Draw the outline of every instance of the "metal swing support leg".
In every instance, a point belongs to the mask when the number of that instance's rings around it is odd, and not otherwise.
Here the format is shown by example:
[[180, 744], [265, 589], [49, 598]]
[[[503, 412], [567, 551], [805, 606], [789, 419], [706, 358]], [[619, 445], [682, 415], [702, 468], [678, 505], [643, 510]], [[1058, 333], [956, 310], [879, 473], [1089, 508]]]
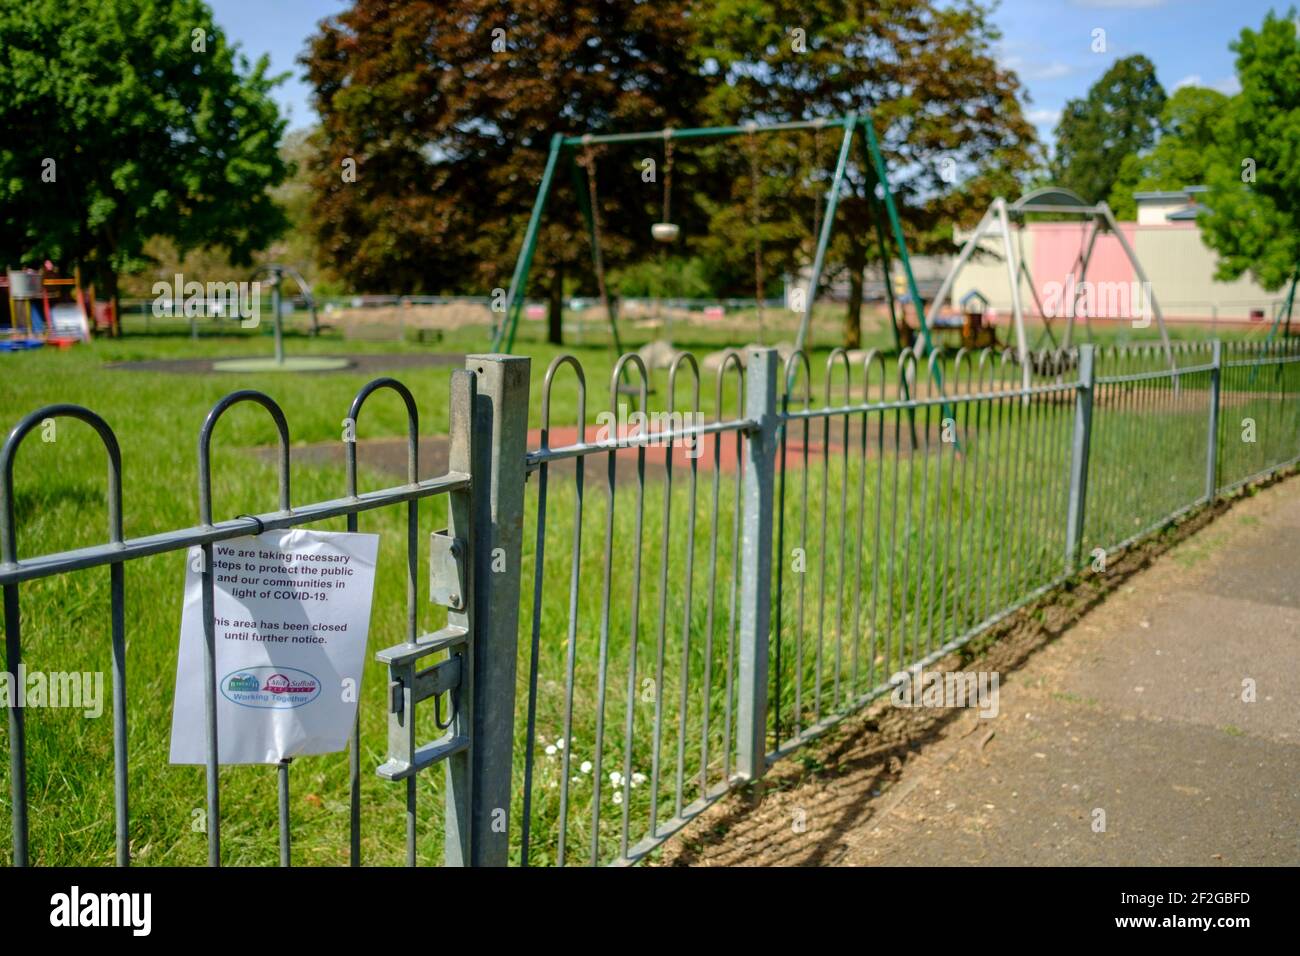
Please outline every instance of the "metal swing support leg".
[[876, 178], [883, 190], [883, 200], [888, 216], [893, 236], [904, 271], [909, 293], [915, 305], [923, 347], [922, 355], [928, 354], [934, 349], [925, 315], [925, 308], [912, 269], [905, 239], [883, 159], [871, 119], [867, 117], [862, 121], [866, 132], [866, 143], [875, 172]]
[[895, 350], [901, 352], [902, 347], [899, 332], [899, 314], [892, 286], [891, 262], [881, 222], [880, 204], [874, 192], [874, 179], [868, 186], [868, 194], [867, 201], [873, 229], [879, 250], [882, 272], [884, 290], [889, 310], [892, 336]]
[[505, 314], [493, 337], [492, 352], [510, 352], [513, 347], [519, 318], [522, 311], [527, 281], [536, 247], [541, 220], [550, 192], [556, 169], [564, 144], [564, 136], [558, 133], [552, 136], [549, 152], [540, 187], [532, 209], [519, 256], [514, 269], [506, 299]]
[[[1084, 250], [1076, 260], [1079, 269], [1076, 292], [1068, 303], [1067, 321], [1064, 342], [1065, 347], [1069, 348], [1073, 342], [1073, 332], [1078, 313], [1078, 294], [1084, 287], [1095, 246], [1101, 230], [1099, 224], [1094, 220], [1090, 220], [1088, 238]], [[1094, 337], [1090, 316], [1084, 315], [1089, 341]]]
[[[1108, 229], [1116, 238], [1130, 262], [1138, 279], [1141, 283], [1142, 295], [1146, 300], [1156, 321], [1165, 353], [1171, 370], [1176, 370], [1177, 365], [1161, 310], [1157, 301], [1153, 287], [1132, 246], [1114, 218], [1108, 204], [1101, 202], [1097, 207], [1100, 216]], [[1176, 388], [1179, 381], [1176, 377], [1174, 383]]]
[[795, 351], [802, 351], [805, 345], [813, 308], [840, 194], [845, 176], [854, 130], [857, 124], [857, 114], [850, 112], [846, 118], [845, 130], [832, 183], [827, 199], [827, 206], [821, 229], [803, 304], [803, 312], [795, 344]]
[[[865, 143], [870, 168], [874, 170], [875, 180], [881, 187], [883, 203], [887, 213], [899, 258], [903, 267], [909, 292], [917, 313], [923, 355], [929, 355], [934, 349], [926, 316], [925, 304], [920, 294], [911, 265], [906, 242], [882, 155], [880, 151], [871, 117], [867, 116], [861, 120], [865, 130]], [[935, 363], [934, 368], [934, 385], [941, 397], [946, 395], [944, 387], [942, 363]], [[952, 417], [954, 413], [952, 405], [946, 401], [940, 406], [942, 417]], [[906, 382], [904, 377], [904, 396], [909, 399]], [[887, 285], [892, 279], [886, 270], [885, 281]], [[914, 417], [915, 409], [910, 413]]]
[[[1027, 391], [1031, 384], [1031, 374], [1030, 361], [1022, 303], [1020, 296], [1019, 261], [1012, 244], [1010, 220], [1005, 200], [999, 196], [994, 202], [993, 208], [1001, 227], [1004, 253], [1008, 274], [1011, 296], [1013, 316], [1017, 338], [1017, 353], [1021, 366], [1022, 387]], [[1024, 403], [1028, 405], [1028, 395], [1024, 395]]]
[[986, 212], [964, 245], [954, 265], [950, 268], [939, 289], [935, 299], [931, 302], [926, 320], [927, 324], [931, 324], [937, 318], [942, 305], [951, 293], [957, 277], [972, 257], [979, 244], [986, 236], [991, 226], [994, 213], [992, 206]]

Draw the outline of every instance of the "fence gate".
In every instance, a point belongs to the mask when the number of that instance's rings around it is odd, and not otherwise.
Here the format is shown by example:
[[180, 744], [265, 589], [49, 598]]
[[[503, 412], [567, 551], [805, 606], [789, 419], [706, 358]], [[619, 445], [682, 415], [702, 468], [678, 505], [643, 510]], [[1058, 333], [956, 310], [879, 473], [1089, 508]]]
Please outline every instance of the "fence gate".
[[[294, 507], [291, 500], [289, 427], [280, 405], [263, 393], [246, 389], [226, 395], [209, 412], [199, 433], [199, 525], [127, 540], [123, 535], [121, 453], [112, 427], [95, 412], [74, 404], [49, 405], [26, 416], [13, 428], [0, 451], [0, 582], [3, 592], [6, 671], [16, 676], [24, 666], [20, 590], [22, 583], [108, 565], [110, 575], [114, 833], [117, 865], [131, 863], [131, 842], [128, 665], [125, 581], [131, 561], [182, 551], [201, 574], [204, 638], [206, 791], [204, 824], [209, 865], [220, 865], [222, 823], [218, 752], [214, 545], [230, 539], [345, 517], [348, 532], [356, 532], [362, 512], [406, 505], [406, 641], [377, 653], [387, 667], [388, 757], [378, 768], [379, 776], [406, 783], [406, 862], [416, 862], [416, 774], [438, 762], [446, 763], [446, 860], [451, 865], [504, 864], [507, 858], [511, 736], [513, 732], [514, 653], [519, 601], [518, 573], [500, 573], [519, 560], [528, 393], [528, 359], [503, 356], [470, 356], [451, 381], [449, 464], [447, 474], [422, 481], [418, 477], [419, 418], [412, 392], [395, 378], [379, 378], [366, 385], [352, 401], [345, 424], [346, 496]], [[14, 488], [14, 460], [26, 436], [64, 418], [90, 424], [104, 445], [108, 459], [108, 541], [99, 545], [19, 559]], [[249, 402], [268, 412], [278, 433], [278, 510], [214, 521], [210, 448], [217, 423], [230, 408]], [[405, 404], [408, 423], [407, 483], [376, 491], [358, 492], [356, 429], [366, 399], [381, 389], [395, 392]], [[15, 696], [8, 704], [9, 793], [14, 865], [27, 865], [30, 859], [27, 730], [23, 704]], [[448, 496], [448, 526], [430, 537], [430, 600], [448, 610], [447, 626], [430, 633], [418, 633], [419, 501], [441, 495]], [[360, 720], [358, 715], [350, 747], [350, 863], [361, 863], [361, 789]], [[291, 863], [290, 760], [276, 765], [280, 863]], [[415, 715], [432, 706], [441, 736], [429, 742], [417, 739]], [[449, 656], [429, 667], [429, 658], [441, 651]]]

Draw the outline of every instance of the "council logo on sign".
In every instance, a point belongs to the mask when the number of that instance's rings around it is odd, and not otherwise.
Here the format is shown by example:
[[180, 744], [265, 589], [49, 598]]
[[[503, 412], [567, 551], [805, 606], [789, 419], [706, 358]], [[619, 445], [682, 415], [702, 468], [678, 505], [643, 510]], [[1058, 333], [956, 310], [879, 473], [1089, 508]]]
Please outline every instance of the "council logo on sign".
[[319, 680], [307, 672], [289, 668], [264, 666], [243, 669], [227, 675], [220, 683], [222, 693], [230, 701], [241, 706], [266, 709], [286, 709], [299, 707], [319, 697], [321, 686]]

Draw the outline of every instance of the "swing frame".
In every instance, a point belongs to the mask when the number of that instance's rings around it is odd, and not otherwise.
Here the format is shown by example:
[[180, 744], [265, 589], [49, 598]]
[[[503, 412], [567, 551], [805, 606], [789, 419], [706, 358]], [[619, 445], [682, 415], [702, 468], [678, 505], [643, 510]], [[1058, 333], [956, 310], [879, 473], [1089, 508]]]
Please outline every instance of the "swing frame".
[[[683, 139], [713, 138], [816, 129], [840, 129], [844, 131], [806, 288], [796, 346], [797, 351], [805, 347], [811, 316], [855, 135], [861, 128], [861, 160], [868, 177], [868, 203], [882, 263], [892, 331], [898, 348], [899, 309], [890, 285], [891, 257], [882, 220], [887, 220], [897, 257], [902, 263], [908, 289], [917, 314], [922, 356], [933, 349], [925, 307], [915, 280], [900, 219], [870, 114], [849, 113], [841, 117], [811, 120], [613, 133], [598, 135], [552, 135], [549, 152], [507, 294], [504, 319], [494, 330], [492, 352], [512, 352], [543, 216], [560, 163], [567, 156], [592, 247], [593, 264], [599, 268], [595, 221], [585, 181], [578, 171], [578, 151], [588, 146]], [[616, 315], [610, 310], [609, 318], [615, 351], [621, 351]]]
[[[1048, 318], [1039, 299], [1032, 272], [1023, 254], [1023, 234], [1027, 216], [1031, 214], [1052, 214], [1082, 217], [1084, 240], [1073, 265], [1079, 269], [1078, 288], [1083, 289], [1097, 240], [1104, 232], [1114, 235], [1143, 289], [1160, 333], [1162, 346], [1171, 369], [1177, 366], [1161, 309], [1145, 270], [1106, 202], [1090, 204], [1069, 189], [1046, 185], [1009, 204], [1002, 196], [995, 199], [967, 240], [930, 306], [928, 321], [933, 322], [947, 300], [958, 276], [985, 239], [995, 240], [1006, 268], [1011, 297], [1013, 330], [1016, 336], [1015, 352], [1022, 369], [1023, 386], [1028, 389], [1031, 383], [1031, 350], [1028, 344], [1020, 284], [1026, 281], [1039, 313], [1044, 319], [1044, 333], [1055, 343]], [[1067, 349], [1072, 345], [1076, 316], [1075, 302], [1066, 308], [1063, 347]], [[1085, 321], [1091, 337], [1090, 317], [1085, 315]]]

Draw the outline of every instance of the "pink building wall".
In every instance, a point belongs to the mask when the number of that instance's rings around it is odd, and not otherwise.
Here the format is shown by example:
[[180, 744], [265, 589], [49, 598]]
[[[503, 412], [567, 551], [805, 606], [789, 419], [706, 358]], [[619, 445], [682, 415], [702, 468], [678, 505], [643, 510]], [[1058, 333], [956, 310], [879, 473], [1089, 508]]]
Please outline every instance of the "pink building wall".
[[[1086, 247], [1087, 237], [1087, 224], [1067, 223], [1030, 223], [1027, 228], [1031, 235], [1033, 252], [1031, 268], [1040, 298], [1045, 298], [1044, 286], [1052, 281], [1064, 285], [1068, 282], [1068, 275], [1073, 273], [1076, 282], [1084, 278], [1078, 274], [1077, 261]], [[1109, 233], [1098, 237], [1089, 264], [1087, 279], [1091, 282], [1133, 282], [1137, 277], [1118, 239]], [[1126, 222], [1118, 224], [1126, 239], [1132, 244], [1137, 230], [1137, 223]]]

